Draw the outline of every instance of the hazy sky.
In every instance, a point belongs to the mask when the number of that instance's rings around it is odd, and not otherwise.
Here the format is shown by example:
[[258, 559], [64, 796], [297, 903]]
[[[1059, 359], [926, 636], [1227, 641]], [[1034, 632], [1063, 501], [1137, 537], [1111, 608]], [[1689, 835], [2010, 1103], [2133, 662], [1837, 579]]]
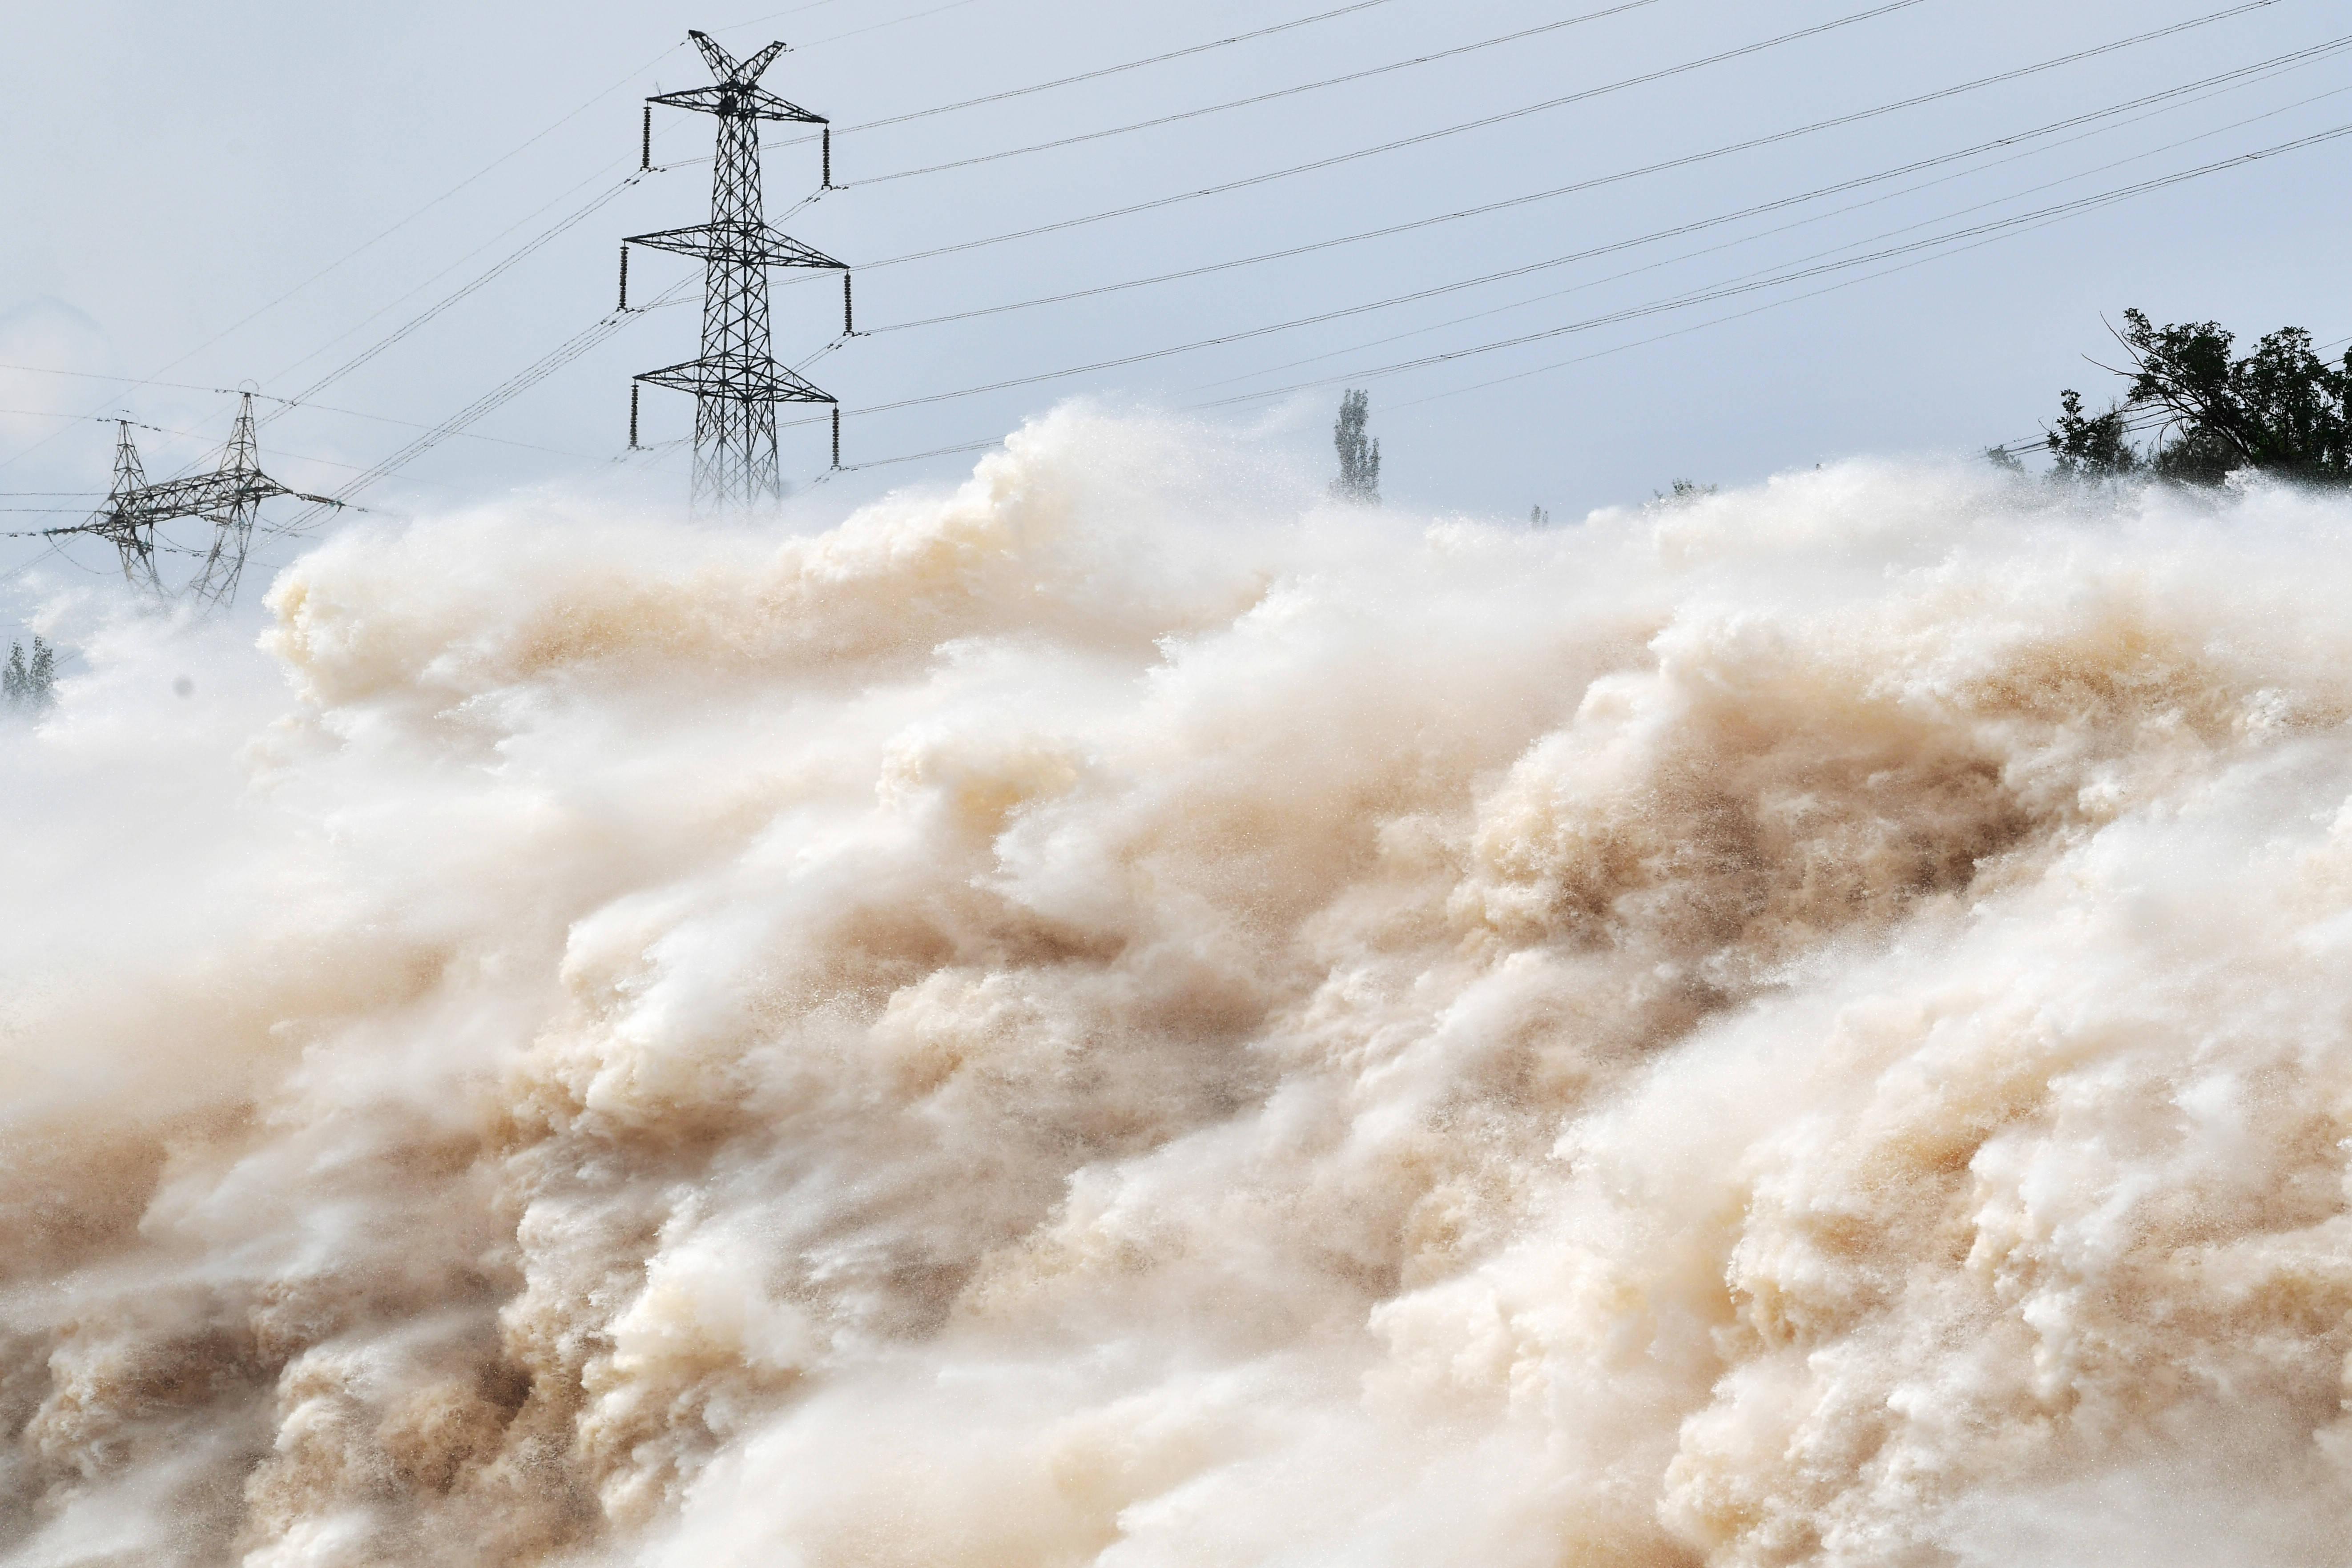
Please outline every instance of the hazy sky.
[[[858, 126], [1317, 16], [1345, 0], [1199, 0], [1179, 6], [1017, 0], [820, 0], [761, 16], [667, 4], [161, 6], [151, 2], [9, 9], [0, 344], [0, 488], [18, 527], [104, 490], [113, 429], [87, 416], [117, 413], [188, 436], [142, 433], [151, 477], [203, 457], [226, 434], [235, 383], [292, 398], [583, 208], [635, 171], [642, 97], [709, 79], [683, 36], [699, 26], [744, 53], [774, 37], [793, 45], [764, 85], [835, 121], [835, 193], [790, 216], [788, 233], [857, 266], [859, 337], [807, 368], [847, 409], [845, 460], [867, 461], [992, 438], [1066, 396], [1176, 409], [1332, 377], [1368, 386], [1392, 498], [1517, 518], [1639, 498], [1677, 476], [1731, 483], [1854, 453], [1952, 452], [2032, 434], [2064, 384], [2101, 389], [2102, 311], [2352, 335], [2342, 287], [2347, 138], [2077, 214], [1782, 283], [1783, 275], [2017, 216], [2352, 123], [2352, 50], [2321, 55], [1954, 160], [1953, 155], [2351, 36], [2352, 14], [2332, 0], [2278, 0], [2170, 36], [1833, 128], [1454, 221], [1171, 282], [900, 331], [901, 324], [1303, 246], [1611, 176], [1890, 104], [2233, 8], [2220, 0], [1924, 0], [1691, 69], [1692, 62], [1880, 8], [1865, 0], [1668, 0], [1328, 87], [947, 171], [887, 176], [1274, 93], [1608, 10], [1610, 0], [1393, 0], [1166, 62], [860, 132]], [[705, 216], [712, 120], [656, 109], [656, 173], [630, 186], [263, 431], [265, 465], [299, 487], [331, 489], [536, 361], [613, 309], [618, 236]], [[526, 486], [591, 482], [683, 497], [683, 447], [623, 462], [630, 373], [693, 357], [698, 320], [692, 308], [654, 310], [365, 494], [372, 507], [425, 509]], [[1282, 171], [1662, 72], [1656, 79], [1311, 171], [929, 259], [884, 262]], [[1210, 413], [1326, 463], [1339, 381]], [[774, 294], [777, 353], [796, 362], [838, 333], [839, 289], [831, 276]], [[1360, 373], [1752, 281], [1761, 288], [1383, 376]], [[861, 410], [1241, 333], [1254, 336], [1117, 368], [866, 415]], [[870, 468], [831, 482], [824, 505], [966, 471], [969, 455]], [[769, 213], [780, 217], [819, 182], [815, 146], [768, 152]], [[698, 287], [696, 262], [640, 252], [632, 301]], [[691, 400], [648, 389], [645, 439], [686, 436]], [[787, 473], [823, 468], [823, 430], [785, 431]], [[1257, 329], [1433, 288], [1434, 296], [1266, 333]], [[1726, 223], [1708, 221], [1858, 180], [1852, 188]]]

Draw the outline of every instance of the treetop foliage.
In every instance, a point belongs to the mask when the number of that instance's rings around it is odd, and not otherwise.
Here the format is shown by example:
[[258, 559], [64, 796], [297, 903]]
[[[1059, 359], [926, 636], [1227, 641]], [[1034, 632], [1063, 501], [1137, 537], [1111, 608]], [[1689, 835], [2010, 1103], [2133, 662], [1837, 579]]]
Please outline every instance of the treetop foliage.
[[1350, 390], [1344, 394], [1333, 435], [1339, 462], [1339, 475], [1331, 486], [1331, 494], [1343, 500], [1367, 505], [1378, 505], [1381, 456], [1379, 440], [1367, 438], [1369, 395], [1367, 391]]
[[37, 713], [55, 704], [55, 651], [38, 635], [34, 636], [29, 662], [22, 643], [12, 643], [4, 668], [0, 668], [0, 698], [10, 712]]
[[1653, 498], [1643, 506], [1652, 509], [1693, 505], [1705, 497], [1717, 494], [1718, 486], [1711, 483], [1702, 484], [1687, 478], [1672, 479], [1668, 491], [1653, 491]]
[[2213, 321], [2157, 327], [2137, 308], [2125, 311], [2125, 328], [2114, 334], [2129, 360], [2128, 367], [2105, 367], [2128, 379], [2124, 395], [2102, 413], [2088, 413], [2077, 390], [2062, 392], [2060, 418], [2045, 434], [2060, 477], [2099, 481], [2141, 473], [2186, 485], [2218, 486], [2233, 471], [2250, 469], [2313, 485], [2352, 486], [2352, 350], [2334, 366], [2317, 357], [2308, 330], [2289, 327], [2264, 336], [2250, 354], [2233, 357], [2234, 335]]

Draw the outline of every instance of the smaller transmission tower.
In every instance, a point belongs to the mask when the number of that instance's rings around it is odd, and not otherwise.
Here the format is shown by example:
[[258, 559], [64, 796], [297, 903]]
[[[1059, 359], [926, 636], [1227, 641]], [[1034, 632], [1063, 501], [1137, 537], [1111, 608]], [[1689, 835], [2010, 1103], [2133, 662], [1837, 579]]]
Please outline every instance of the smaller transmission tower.
[[152, 561], [152, 526], [142, 529], [128, 519], [136, 516], [135, 494], [147, 488], [142, 465], [131, 433], [131, 423], [127, 419], [120, 421], [112, 478], [106, 507], [84, 527], [118, 545], [126, 578], [135, 585], [161, 594], [163, 590]]
[[157, 524], [184, 518], [201, 518], [214, 523], [213, 537], [202, 564], [184, 590], [189, 598], [204, 605], [224, 605], [234, 600], [261, 502], [283, 496], [340, 507], [341, 501], [294, 491], [268, 476], [259, 468], [251, 394], [244, 392], [229, 442], [214, 471], [152, 485], [147, 482], [127, 421], [120, 422], [112, 485], [106, 504], [85, 523], [46, 531], [52, 536], [89, 533], [116, 545], [127, 580], [160, 596], [167, 593], [154, 562]]
[[847, 270], [845, 265], [790, 238], [768, 225], [763, 217], [758, 126], [764, 120], [826, 126], [826, 120], [758, 87], [758, 79], [786, 47], [778, 41], [740, 62], [709, 36], [694, 30], [690, 36], [717, 79], [713, 86], [659, 95], [646, 101], [712, 114], [719, 120], [709, 222], [696, 226], [630, 236], [625, 242], [705, 259], [706, 283], [699, 359], [638, 375], [635, 381], [693, 392], [697, 399], [692, 507], [698, 514], [774, 503], [782, 494], [777, 447], [778, 402], [834, 403], [837, 401], [772, 359], [767, 271], [772, 266]]

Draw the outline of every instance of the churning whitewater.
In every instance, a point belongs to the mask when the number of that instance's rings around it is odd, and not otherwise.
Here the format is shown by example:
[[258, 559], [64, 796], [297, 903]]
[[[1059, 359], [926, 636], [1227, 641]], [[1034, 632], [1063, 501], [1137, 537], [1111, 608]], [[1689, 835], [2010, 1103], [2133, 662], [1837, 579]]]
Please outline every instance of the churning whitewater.
[[341, 535], [278, 578], [264, 660], [214, 629], [123, 615], [91, 635], [52, 713], [0, 737], [7, 809], [0, 1087], [0, 1563], [49, 1565], [1039, 1568], [2340, 1563], [2352, 1532], [2352, 506], [2285, 489], [2083, 496], [1966, 470], [1854, 465], [1542, 531], [1342, 507], [1246, 443], [1170, 423], [1066, 409], [1015, 436], [954, 491], [899, 494], [803, 537], [707, 529], [549, 497]]

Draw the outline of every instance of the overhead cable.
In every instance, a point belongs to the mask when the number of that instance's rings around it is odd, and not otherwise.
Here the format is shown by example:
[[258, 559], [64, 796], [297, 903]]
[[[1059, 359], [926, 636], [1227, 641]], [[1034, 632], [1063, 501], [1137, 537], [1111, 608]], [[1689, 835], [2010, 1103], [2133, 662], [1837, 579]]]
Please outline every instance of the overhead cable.
[[164, 367], [167, 371], [244, 327], [464, 190], [523, 152], [573, 119], [642, 77], [648, 70], [685, 44], [668, 46], [625, 76], [556, 120], [550, 121], [523, 141], [311, 275]]
[[1274, 397], [1344, 380], [1373, 379], [1496, 351], [1729, 298], [1940, 247], [1975, 248], [1958, 242], [1988, 243], [2010, 233], [2061, 220], [2202, 177], [2352, 136], [2350, 123], [2257, 150], [2051, 206], [1850, 257], [1690, 293], [1491, 342], [1222, 400], [1196, 406], [1215, 407]]
[[[161, 376], [264, 315], [520, 154], [566, 123], [635, 80], [671, 53], [687, 47], [683, 43], [668, 46], [629, 73], [542, 128], [506, 152], [271, 299], [162, 367], [155, 374]], [[0, 459], [0, 467], [7, 466], [47, 444], [53, 434]], [[131, 383], [133, 389], [156, 382], [140, 381]]]
[[864, 34], [919, 20], [975, 3], [977, 0], [948, 0], [945, 4], [882, 22], [868, 25], [812, 41], [800, 47], [803, 48], [815, 47]]
[[[2168, 27], [1858, 111], [1730, 144], [1457, 211], [1256, 255], [1043, 297], [866, 329], [869, 336], [929, 327], [1139, 288], [1297, 256], [1475, 217], [1642, 178], [1848, 125], [2043, 72], [2168, 36], [2179, 28]], [[2037, 136], [2267, 70], [2304, 63], [2352, 47], [2352, 34], [2032, 131], [2005, 141]], [[1998, 140], [1969, 151], [1979, 152], [2003, 144]]]
[[[345, 501], [415, 459], [595, 348], [625, 326], [635, 312], [614, 311], [595, 322], [386, 458], [366, 470], [335, 492], [335, 500]], [[298, 533], [326, 513], [326, 508], [316, 507], [274, 532]], [[699, 280], [688, 278], [674, 284], [655, 300], [658, 304], [684, 294]]]
[[[1486, 117], [1286, 168], [1090, 214], [863, 264], [863, 272], [1041, 235], [1311, 172], [1643, 85], [1864, 22], [1920, 4], [1926, 0], [1894, 0], [1889, 4], [1650, 72]], [[2271, 6], [2280, 0], [2247, 0], [2242, 4], [2141, 36], [2137, 41], [2173, 35]]]
[[[522, 229], [608, 175], [615, 165], [608, 162], [526, 214], [522, 215], [432, 274], [425, 277], [268, 378], [279, 382], [300, 367], [326, 354], [331, 349], [427, 289], [516, 232]], [[611, 189], [626, 189], [625, 180]], [[632, 178], [646, 172], [632, 171]]]
[[1084, 143], [1263, 103], [1382, 75], [1508, 44], [1657, 4], [1660, 0], [1626, 0], [1622, 4], [1473, 43], [1318, 80], [1112, 128], [1061, 138], [1056, 140], [853, 181], [842, 188], [853, 188], [968, 167], [1009, 158]]
[[[1388, 0], [1359, 0], [1353, 5], [1146, 57], [1024, 87], [853, 125], [831, 127], [834, 135], [848, 135], [1065, 87], [1173, 60], [1340, 17], [1391, 2]], [[814, 135], [798, 135], [762, 143], [763, 152], [803, 144], [818, 140]], [[677, 161], [670, 166], [682, 167], [712, 161], [706, 156]]]
[[633, 174], [604, 191], [400, 327], [342, 364], [323, 374], [286, 401], [297, 405], [362, 367], [491, 283], [614, 200], [636, 183], [642, 175]]
[[[1208, 409], [1274, 397], [1339, 381], [1391, 375], [1730, 298], [1935, 248], [1985, 240], [2096, 209], [2183, 183], [2352, 135], [2351, 123], [2231, 157], [2050, 206], [1846, 258], [1798, 267], [1690, 292], [1489, 343], [1423, 356], [1388, 366], [1356, 371], [1195, 405]], [[1330, 317], [1326, 315], [1267, 326], [1066, 369], [845, 412], [845, 418], [887, 413], [1141, 363], [1265, 335]]]
[[[1752, 233], [1721, 244], [1684, 252], [1622, 271], [1526, 298], [1374, 340], [1321, 353], [1249, 374], [1270, 373], [1456, 326], [1471, 321], [1622, 279], [1816, 224], [1960, 178], [2027, 157], [2052, 151], [2102, 132], [2091, 131], [2081, 137], [2069, 138], [2050, 148], [2039, 148], [1981, 166], [1978, 171], [1965, 171], [1911, 185], [1792, 222]], [[1802, 204], [1827, 195], [1837, 194], [2017, 142], [2031, 140], [2090, 120], [2111, 116], [2116, 110], [2106, 110], [2032, 131], [2020, 133], [1957, 152], [1917, 162], [1903, 167], [1759, 205], [1717, 218], [1700, 220], [1626, 241], [1616, 242], [1550, 262], [1539, 262], [1471, 281], [1474, 285], [1548, 268], [1559, 263], [1583, 259], [1717, 226], [1722, 224]], [[1926, 226], [2031, 195], [2189, 145], [2351, 91], [2352, 86], [2335, 89], [2116, 160], [1963, 208], [1889, 231], [1801, 259], [1810, 260]], [[1444, 285], [1401, 298], [1393, 303], [1401, 303], [1454, 290], [1466, 285]], [[2129, 124], [2163, 111], [2156, 109], [2123, 123]], [[1210, 384], [1219, 385], [1250, 378], [1243, 375]], [[2208, 92], [2204, 97], [2218, 96], [2218, 92]]]
[[[226, 396], [239, 395], [238, 389], [223, 388], [5, 363], [0, 363], [0, 370], [210, 393]], [[101, 414], [65, 414], [47, 411], [0, 410], [5, 413], [105, 423], [129, 423], [134, 428], [161, 434], [202, 438], [200, 433], [170, 429]], [[310, 411], [421, 429], [433, 428], [420, 423], [362, 411], [307, 401], [299, 405]], [[467, 439], [583, 459], [586, 454], [466, 431], [457, 433]], [[251, 394], [257, 399], [294, 407], [292, 402], [257, 392]], [[328, 461], [321, 459], [299, 459], [305, 461]]]
[[842, 472], [855, 472], [928, 459], [933, 457], [988, 450], [1003, 445], [1004, 437], [986, 440], [843, 465]]
[[[2312, 137], [2112, 193], [2077, 204], [2066, 204], [2010, 221], [2015, 225], [1980, 225], [1972, 242], [1936, 255], [1917, 256], [1918, 251], [1957, 236], [1948, 235], [1855, 259], [1852, 266], [1911, 251], [1912, 257], [1880, 273], [1843, 279], [1824, 287], [1688, 324], [1645, 338], [1620, 343], [1570, 359], [1531, 368], [1391, 405], [1394, 407], [1411, 406], [1489, 388], [1710, 329], [1772, 309], [1782, 308], [1996, 242], [2013, 234], [2056, 222], [2103, 203], [2124, 199], [2132, 194], [2314, 142], [2352, 133], [2350, 125]], [[1519, 340], [1367, 371], [1359, 370], [1259, 392], [1182, 405], [1187, 412], [1198, 412], [1265, 400], [1315, 388], [1393, 374], [1548, 336], [1558, 336], [1602, 324], [1601, 318]], [[999, 438], [870, 461], [847, 467], [854, 469], [873, 468], [1002, 446], [1004, 438]], [[1632, 312], [1618, 313], [1612, 319], [1702, 303], [1708, 299], [1751, 290], [1733, 288], [1701, 296], [1693, 294]], [[2042, 444], [2040, 436], [2004, 444], [2003, 450], [2021, 451]], [[2351, 337], [2323, 346], [2323, 350], [2352, 342]], [[1759, 283], [1753, 288], [1768, 287], [1769, 283]]]
[[835, 134], [852, 134], [996, 102], [1096, 79], [1185, 57], [1348, 16], [1387, 4], [1391, 0], [1356, 0], [1353, 4], [1309, 16], [1139, 59], [1031, 85], [848, 126], [835, 127]]

